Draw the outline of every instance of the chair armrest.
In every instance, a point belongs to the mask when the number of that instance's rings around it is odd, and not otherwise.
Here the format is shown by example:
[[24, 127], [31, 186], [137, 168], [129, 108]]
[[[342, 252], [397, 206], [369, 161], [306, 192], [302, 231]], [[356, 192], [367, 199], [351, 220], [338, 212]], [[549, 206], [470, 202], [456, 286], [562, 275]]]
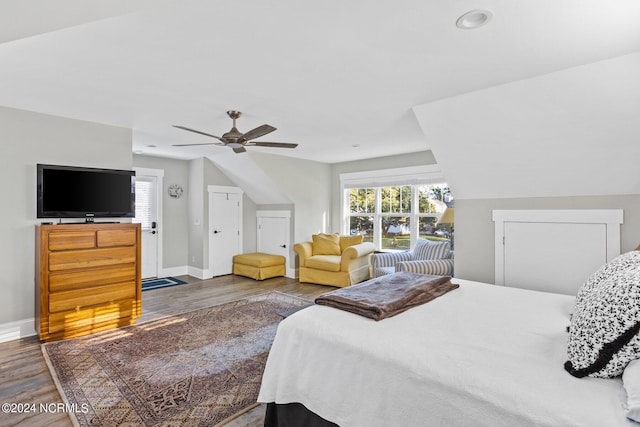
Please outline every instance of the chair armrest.
[[370, 242], [365, 242], [358, 244], [347, 247], [341, 254], [341, 271], [349, 271], [349, 265], [352, 260], [366, 256], [374, 252], [375, 248], [374, 244]]
[[405, 261], [409, 261], [413, 260], [412, 252], [407, 251], [402, 252], [396, 252], [376, 253], [372, 254], [371, 259], [371, 263], [375, 272], [375, 268], [384, 267], [394, 267], [398, 262]]
[[312, 242], [301, 242], [303, 243], [298, 243], [294, 245], [294, 251], [298, 254], [299, 260], [299, 266], [304, 268], [306, 259], [312, 256], [313, 252], [312, 246]]
[[426, 260], [408, 261], [398, 262], [396, 265], [396, 272], [410, 272], [419, 274], [423, 274], [445, 276], [453, 276], [454, 260], [452, 259], [440, 259], [436, 260]]
[[344, 260], [344, 258], [354, 259], [374, 252], [375, 248], [374, 244], [370, 242], [365, 242], [358, 244], [347, 247], [342, 253], [341, 256]]

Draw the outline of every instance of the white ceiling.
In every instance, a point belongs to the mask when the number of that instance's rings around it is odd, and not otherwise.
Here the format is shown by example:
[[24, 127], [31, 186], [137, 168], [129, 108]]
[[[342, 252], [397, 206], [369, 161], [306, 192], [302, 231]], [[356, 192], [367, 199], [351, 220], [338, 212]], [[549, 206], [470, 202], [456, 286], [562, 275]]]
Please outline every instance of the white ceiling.
[[633, 54], [568, 69], [513, 83], [490, 88], [417, 106], [414, 110], [443, 172], [457, 199], [582, 196], [640, 194], [640, 174], [637, 167], [640, 156], [640, 51]]
[[[267, 122], [279, 129], [261, 140], [300, 143], [297, 149], [251, 148], [255, 150], [326, 162], [335, 162], [421, 151], [431, 147], [411, 108], [467, 93], [640, 51], [640, 0], [399, 0], [382, 2], [329, 0], [310, 2], [291, 0], [260, 1], [164, 0], [0, 0], [0, 105], [135, 129], [133, 149], [151, 155], [192, 158], [216, 154], [228, 147], [171, 147], [171, 143], [209, 143], [209, 138], [170, 127], [175, 123], [220, 136], [232, 126], [224, 111], [236, 108], [244, 113], [237, 126], [242, 132]], [[459, 30], [454, 24], [459, 15], [476, 8], [490, 9], [495, 15], [489, 24], [476, 30]]]

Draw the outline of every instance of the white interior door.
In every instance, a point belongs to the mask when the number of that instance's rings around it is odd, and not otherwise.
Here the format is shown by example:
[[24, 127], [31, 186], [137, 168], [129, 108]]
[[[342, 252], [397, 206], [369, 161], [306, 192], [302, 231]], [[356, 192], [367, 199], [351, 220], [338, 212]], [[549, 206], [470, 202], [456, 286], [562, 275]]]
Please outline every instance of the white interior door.
[[[291, 250], [290, 235], [290, 211], [257, 211], [257, 250], [264, 253], [285, 256], [285, 265], [288, 271]], [[294, 273], [286, 275], [293, 277]]]
[[141, 224], [142, 244], [141, 250], [142, 254], [141, 273], [143, 278], [150, 278], [158, 276], [158, 237], [159, 233], [158, 220], [158, 177], [149, 175], [140, 175], [136, 174], [135, 187], [136, 185], [135, 215], [134, 222]]
[[230, 189], [223, 192], [214, 190], [209, 192], [209, 268], [212, 276], [231, 274], [233, 267], [233, 256], [242, 253], [242, 193], [237, 189]]
[[290, 247], [289, 236], [289, 215], [283, 215], [258, 212], [257, 231], [257, 250], [261, 252], [288, 257]]

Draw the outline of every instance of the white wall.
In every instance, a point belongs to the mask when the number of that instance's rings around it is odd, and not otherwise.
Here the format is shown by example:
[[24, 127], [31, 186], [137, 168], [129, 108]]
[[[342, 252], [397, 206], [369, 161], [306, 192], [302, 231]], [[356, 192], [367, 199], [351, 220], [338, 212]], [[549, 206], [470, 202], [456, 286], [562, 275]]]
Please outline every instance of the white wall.
[[488, 282], [494, 282], [494, 228], [491, 216], [492, 209], [624, 209], [624, 220], [620, 250], [624, 252], [635, 248], [640, 242], [640, 176], [637, 165], [640, 154], [638, 139], [640, 132], [640, 52], [494, 87], [417, 106], [414, 111], [442, 171], [454, 194], [456, 207], [455, 230], [455, 275], [462, 278]]
[[624, 221], [620, 228], [621, 232], [620, 252], [622, 253], [635, 249], [640, 243], [640, 195], [616, 195], [612, 196], [531, 198], [520, 198], [456, 200], [455, 237], [455, 277], [484, 282], [495, 283], [494, 224], [492, 220], [492, 210], [497, 209], [623, 209]]
[[342, 217], [341, 206], [341, 201], [340, 174], [344, 173], [392, 169], [413, 166], [421, 166], [425, 165], [436, 164], [436, 162], [431, 151], [423, 151], [421, 152], [405, 154], [354, 161], [352, 161], [332, 164], [331, 179], [331, 200], [332, 212], [331, 221], [334, 233], [340, 231]]
[[2, 107], [0, 107], [0, 144], [2, 151], [0, 158], [0, 180], [3, 184], [0, 218], [0, 234], [2, 241], [0, 248], [0, 294], [0, 339], [8, 333], [5, 327], [9, 322], [16, 322], [17, 329], [27, 322], [33, 328], [35, 294], [34, 289], [34, 226], [38, 221], [36, 217], [36, 163], [42, 163], [107, 168], [132, 169], [131, 130]]
[[254, 152], [249, 153], [254, 161], [265, 171], [291, 201], [295, 207], [294, 218], [295, 222], [294, 229], [293, 242], [310, 241], [312, 233], [329, 232], [333, 230], [330, 217], [331, 213], [331, 168], [329, 164], [262, 153]]
[[[185, 269], [188, 264], [188, 231], [189, 227], [188, 216], [188, 197], [190, 193], [189, 182], [189, 161], [140, 155], [133, 155], [133, 166], [164, 170], [163, 187], [161, 191], [163, 213], [162, 211], [163, 255], [163, 262], [162, 269], [180, 268]], [[168, 187], [173, 184], [179, 184], [184, 190], [183, 196], [179, 198], [173, 198], [168, 195]]]
[[188, 265], [200, 270], [205, 270], [204, 259], [204, 229], [203, 225], [205, 212], [204, 212], [206, 188], [204, 181], [204, 159], [200, 158], [189, 161], [189, 186], [190, 190], [187, 195], [188, 203], [188, 215], [187, 219], [188, 229], [188, 242], [189, 246], [188, 253]]

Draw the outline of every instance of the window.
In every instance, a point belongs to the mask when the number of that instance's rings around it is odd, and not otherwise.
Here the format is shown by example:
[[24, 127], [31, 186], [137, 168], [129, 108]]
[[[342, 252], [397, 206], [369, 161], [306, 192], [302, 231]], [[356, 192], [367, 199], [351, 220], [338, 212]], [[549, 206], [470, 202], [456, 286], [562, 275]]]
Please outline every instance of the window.
[[[453, 197], [447, 184], [442, 181], [442, 176], [438, 173], [431, 173], [429, 177], [421, 173], [403, 177], [388, 171], [386, 179], [380, 172], [371, 172], [372, 176], [368, 177], [362, 173], [341, 175], [345, 206], [344, 213], [343, 232], [353, 235], [364, 235], [364, 241], [373, 242], [378, 250], [409, 250], [419, 237], [434, 240], [448, 240], [451, 236], [453, 224], [438, 224], [439, 220], [447, 208], [453, 205]], [[360, 184], [368, 180], [377, 184], [370, 186]], [[410, 183], [402, 183], [401, 180], [405, 180]], [[391, 183], [385, 186], [385, 181]]]
[[146, 179], [138, 177], [135, 182], [135, 190], [136, 194], [135, 205], [135, 217], [132, 222], [141, 224], [142, 230], [150, 230], [152, 228], [152, 222], [155, 221], [155, 197], [156, 186], [155, 179]]

